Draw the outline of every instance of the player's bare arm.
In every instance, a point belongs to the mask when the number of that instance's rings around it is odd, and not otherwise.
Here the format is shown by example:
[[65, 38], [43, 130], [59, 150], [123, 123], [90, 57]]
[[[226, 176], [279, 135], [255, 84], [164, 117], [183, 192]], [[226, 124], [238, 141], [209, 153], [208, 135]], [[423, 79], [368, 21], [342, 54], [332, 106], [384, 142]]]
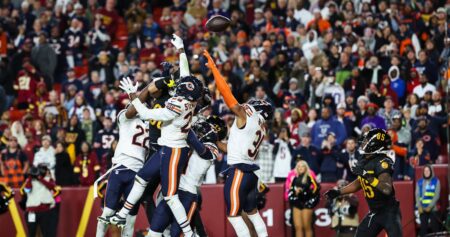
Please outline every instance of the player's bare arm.
[[236, 119], [238, 127], [241, 128], [245, 126], [247, 116], [244, 108], [238, 103], [236, 99], [233, 95], [228, 85], [223, 77], [220, 73], [216, 66], [214, 61], [208, 52], [208, 51], [204, 50], [204, 56], [207, 58], [208, 62], [206, 65], [212, 72], [217, 87], [219, 91], [223, 97], [226, 104], [231, 111], [236, 115]]
[[391, 194], [393, 189], [392, 182], [392, 178], [390, 174], [386, 173], [382, 173], [376, 178], [374, 177], [368, 180], [371, 184], [374, 187], [379, 190], [384, 194], [386, 195], [390, 195]]
[[324, 194], [325, 197], [330, 200], [336, 198], [341, 195], [344, 195], [357, 192], [358, 191], [362, 188], [360, 183], [358, 179], [355, 180], [346, 186], [341, 189], [331, 189], [325, 193]]

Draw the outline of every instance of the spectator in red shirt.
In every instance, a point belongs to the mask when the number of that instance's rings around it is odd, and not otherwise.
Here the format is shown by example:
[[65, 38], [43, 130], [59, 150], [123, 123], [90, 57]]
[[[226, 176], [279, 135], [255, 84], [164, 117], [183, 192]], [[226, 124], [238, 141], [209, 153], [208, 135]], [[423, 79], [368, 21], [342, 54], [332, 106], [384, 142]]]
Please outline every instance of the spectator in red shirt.
[[14, 88], [17, 92], [17, 97], [18, 103], [17, 107], [20, 109], [27, 109], [30, 102], [32, 102], [36, 95], [36, 91], [38, 82], [39, 82], [39, 78], [37, 74], [36, 75], [36, 70], [34, 66], [27, 62], [23, 67], [24, 69], [20, 71], [17, 76]]
[[74, 171], [75, 175], [78, 175], [79, 181], [82, 186], [89, 186], [93, 184], [99, 173], [101, 167], [100, 166], [96, 154], [91, 149], [87, 142], [83, 142], [81, 145], [81, 149], [80, 153], [77, 157], [74, 164]]
[[116, 10], [115, 9], [115, 0], [106, 0], [105, 6], [100, 8], [96, 13], [101, 17], [103, 25], [105, 26], [108, 33], [113, 40], [117, 29], [119, 16]]

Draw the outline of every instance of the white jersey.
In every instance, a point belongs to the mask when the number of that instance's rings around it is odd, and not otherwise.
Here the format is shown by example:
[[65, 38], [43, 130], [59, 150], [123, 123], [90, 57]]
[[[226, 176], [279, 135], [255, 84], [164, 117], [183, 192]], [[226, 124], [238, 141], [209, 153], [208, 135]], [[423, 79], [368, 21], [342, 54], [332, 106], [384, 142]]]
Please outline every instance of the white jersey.
[[218, 153], [217, 145], [209, 142], [204, 144], [213, 154], [213, 159], [207, 160], [201, 158], [195, 150], [192, 154], [189, 160], [185, 174], [181, 175], [179, 187], [182, 190], [189, 192], [193, 194], [197, 194], [197, 188], [201, 185], [206, 174], [208, 170], [214, 163], [214, 161], [217, 157]]
[[148, 123], [143, 121], [137, 117], [129, 119], [125, 116], [126, 109], [119, 112], [117, 119], [119, 131], [119, 139], [112, 161], [113, 164], [121, 164], [130, 169], [136, 172], [143, 166], [146, 158], [149, 146]]
[[286, 178], [291, 168], [290, 168], [292, 156], [287, 142], [283, 141], [282, 139], [278, 139], [274, 142], [279, 144], [277, 153], [276, 154], [273, 169], [273, 177], [280, 178]]
[[181, 97], [172, 97], [165, 103], [165, 108], [149, 109], [142, 104], [139, 99], [136, 99], [132, 102], [138, 112], [141, 119], [163, 121], [161, 128], [161, 135], [157, 143], [162, 146], [166, 146], [174, 148], [188, 147], [186, 139], [192, 123], [192, 118], [194, 114], [194, 110], [196, 106], [196, 102], [191, 102]]
[[264, 139], [265, 133], [265, 128], [263, 127], [264, 121], [262, 117], [255, 110], [252, 106], [246, 104], [244, 107], [247, 115], [246, 124], [242, 129], [238, 128], [236, 118], [231, 127], [227, 147], [227, 163], [230, 165], [244, 163], [242, 164], [257, 165], [256, 158], [261, 144]]

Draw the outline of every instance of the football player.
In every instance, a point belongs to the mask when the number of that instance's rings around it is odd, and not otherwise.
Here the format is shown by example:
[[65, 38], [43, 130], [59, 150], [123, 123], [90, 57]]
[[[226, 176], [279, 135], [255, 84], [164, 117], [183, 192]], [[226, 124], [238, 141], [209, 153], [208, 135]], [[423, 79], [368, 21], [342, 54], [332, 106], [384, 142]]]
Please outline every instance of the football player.
[[[192, 236], [193, 233], [188, 221], [186, 212], [178, 196], [178, 187], [180, 176], [183, 170], [187, 166], [189, 147], [186, 140], [191, 126], [191, 122], [197, 102], [202, 96], [203, 85], [199, 79], [190, 75], [187, 58], [185, 53], [180, 53], [180, 79], [178, 80], [174, 96], [167, 101], [164, 108], [148, 109], [136, 95], [135, 86], [130, 80], [124, 80], [121, 82], [124, 90], [128, 93], [134, 106], [142, 119], [162, 121], [161, 134], [157, 144], [161, 146], [159, 151], [153, 155], [136, 176], [133, 188], [125, 203], [123, 208], [113, 217], [109, 219], [110, 223], [120, 226], [124, 225], [126, 221], [126, 217], [142, 195], [149, 181], [154, 178], [160, 176], [162, 193], [164, 200], [169, 207], [177, 222], [182, 229], [185, 236]], [[172, 43], [178, 50], [183, 48], [183, 41], [178, 36], [173, 35]]]
[[399, 203], [396, 199], [392, 179], [394, 160], [395, 158], [393, 153], [390, 149], [391, 143], [391, 139], [384, 129], [376, 128], [366, 133], [360, 140], [360, 152], [363, 156], [356, 165], [352, 167], [352, 172], [359, 178], [341, 189], [331, 189], [324, 194], [327, 199], [332, 200], [339, 196], [357, 192], [358, 190], [363, 189], [364, 195], [370, 210], [369, 212], [359, 225], [355, 236], [360, 237], [376, 236], [384, 229], [389, 237], [402, 237], [401, 216], [399, 207]]
[[256, 196], [257, 192], [258, 178], [254, 172], [259, 169], [255, 159], [256, 159], [259, 149], [265, 135], [265, 122], [272, 118], [273, 110], [272, 106], [267, 102], [263, 100], [251, 100], [245, 104], [239, 104], [233, 95], [225, 80], [218, 70], [213, 60], [205, 49], [204, 54], [208, 61], [207, 65], [212, 72], [218, 89], [228, 107], [236, 116], [230, 131], [227, 147], [227, 163], [230, 167], [227, 171], [224, 192], [227, 208], [228, 219], [236, 232], [237, 236], [250, 236], [249, 230], [244, 221], [241, 215], [242, 210], [246, 212], [256, 231], [259, 237], [263, 237], [268, 236], [267, 229], [264, 222], [258, 212]]
[[[189, 145], [193, 148], [193, 152], [190, 157], [186, 172], [180, 177], [179, 193], [179, 197], [188, 215], [188, 220], [191, 221], [198, 204], [198, 195], [197, 191], [202, 183], [209, 168], [212, 165], [218, 154], [218, 149], [216, 145], [217, 135], [212, 125], [204, 121], [199, 121], [193, 125], [193, 129], [189, 132], [188, 139]], [[172, 220], [167, 204], [163, 203], [158, 206], [152, 219], [149, 236], [160, 236], [166, 227], [172, 222], [170, 232], [171, 236], [180, 236], [181, 230], [177, 223]]]
[[[119, 209], [119, 203], [122, 196], [126, 198], [129, 194], [133, 185], [136, 173], [143, 167], [149, 146], [148, 139], [148, 122], [145, 122], [139, 117], [133, 105], [129, 105], [127, 108], [119, 112], [117, 118], [117, 122], [119, 130], [119, 140], [112, 161], [115, 168], [110, 172], [105, 198], [105, 202], [102, 214], [98, 219], [97, 230], [96, 237], [104, 237], [109, 223], [108, 218], [114, 215], [115, 211]], [[127, 224], [122, 232], [122, 236], [133, 236], [134, 224], [138, 209], [138, 205], [130, 211], [128, 218]], [[139, 96], [144, 100], [148, 97], [148, 90], [144, 90]], [[135, 86], [134, 90], [138, 90]]]

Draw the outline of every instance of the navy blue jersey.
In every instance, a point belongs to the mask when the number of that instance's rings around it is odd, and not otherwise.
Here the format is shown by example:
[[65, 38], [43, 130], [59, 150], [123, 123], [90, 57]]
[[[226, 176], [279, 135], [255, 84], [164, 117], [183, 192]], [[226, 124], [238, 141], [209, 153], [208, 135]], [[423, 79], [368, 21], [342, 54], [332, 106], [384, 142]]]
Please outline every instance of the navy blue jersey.
[[100, 129], [95, 136], [94, 141], [94, 147], [95, 145], [97, 152], [97, 156], [98, 154], [100, 158], [101, 157], [108, 152], [109, 148], [110, 150], [112, 145], [113, 141], [118, 140], [119, 136], [118, 131], [114, 129], [110, 130]]
[[[157, 144], [158, 139], [161, 135], [161, 131], [162, 121], [158, 121], [152, 120], [149, 123], [149, 130], [150, 144]], [[160, 97], [156, 98], [153, 99], [151, 105], [153, 109], [160, 108], [164, 108], [165, 106], [166, 101], [172, 97], [168, 94], [168, 93], [164, 91], [162, 95]]]

